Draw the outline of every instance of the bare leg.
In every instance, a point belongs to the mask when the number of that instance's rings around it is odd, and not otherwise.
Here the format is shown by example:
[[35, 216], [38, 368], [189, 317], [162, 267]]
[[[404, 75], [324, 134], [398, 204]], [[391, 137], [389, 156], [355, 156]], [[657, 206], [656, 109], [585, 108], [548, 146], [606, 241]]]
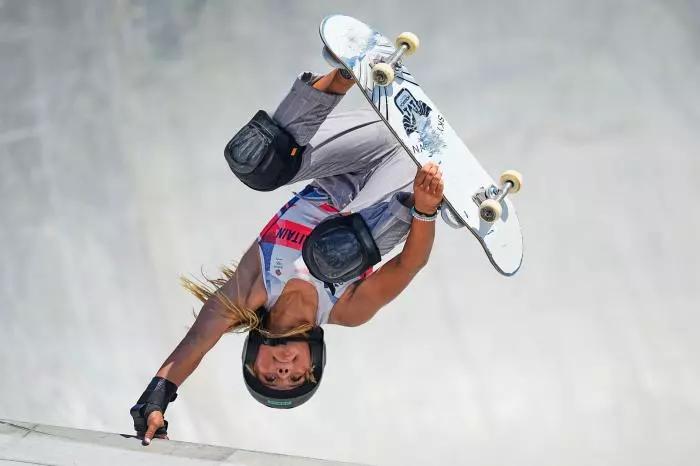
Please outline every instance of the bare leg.
[[343, 95], [354, 85], [354, 81], [351, 79], [347, 79], [343, 78], [338, 69], [335, 69], [318, 79], [313, 85], [314, 88], [323, 92], [332, 94]]

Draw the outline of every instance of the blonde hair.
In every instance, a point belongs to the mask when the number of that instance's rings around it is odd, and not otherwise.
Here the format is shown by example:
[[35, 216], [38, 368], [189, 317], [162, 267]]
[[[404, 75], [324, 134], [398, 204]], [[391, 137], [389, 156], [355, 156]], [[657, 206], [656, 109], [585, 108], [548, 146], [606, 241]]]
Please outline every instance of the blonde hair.
[[231, 280], [236, 280], [237, 295], [241, 295], [236, 272], [238, 264], [234, 262], [230, 265], [221, 267], [219, 277], [209, 278], [204, 272], [200, 271], [202, 278], [180, 276], [180, 282], [182, 286], [204, 304], [213, 299], [217, 300], [224, 312], [229, 314], [235, 323], [228, 328], [226, 332], [235, 333], [242, 333], [255, 330], [267, 337], [274, 338], [280, 338], [298, 335], [305, 335], [313, 328], [313, 324], [303, 324], [286, 332], [278, 334], [270, 332], [262, 327], [262, 321], [258, 313], [254, 310], [238, 305], [220, 289]]

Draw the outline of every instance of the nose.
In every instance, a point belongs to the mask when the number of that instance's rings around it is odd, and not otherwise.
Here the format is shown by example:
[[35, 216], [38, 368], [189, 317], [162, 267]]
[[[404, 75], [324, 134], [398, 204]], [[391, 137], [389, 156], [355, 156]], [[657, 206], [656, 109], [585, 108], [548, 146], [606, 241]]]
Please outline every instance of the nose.
[[285, 379], [289, 377], [289, 373], [290, 371], [288, 367], [278, 367], [277, 370], [278, 376], [283, 379]]

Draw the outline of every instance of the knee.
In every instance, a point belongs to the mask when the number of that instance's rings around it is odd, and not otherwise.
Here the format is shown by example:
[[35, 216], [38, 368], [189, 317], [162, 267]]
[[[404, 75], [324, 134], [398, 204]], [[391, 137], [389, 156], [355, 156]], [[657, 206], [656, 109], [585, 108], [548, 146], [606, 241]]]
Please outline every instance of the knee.
[[327, 219], [318, 224], [305, 241], [302, 250], [302, 257], [310, 273], [318, 279], [327, 283], [335, 283], [346, 282], [359, 276], [381, 261], [381, 255], [370, 229], [363, 217], [358, 212], [347, 215], [338, 215]]
[[410, 209], [414, 204], [414, 194], [411, 192], [399, 191], [401, 192], [396, 193], [395, 198], [403, 207]]
[[236, 134], [226, 146], [224, 153], [229, 166], [235, 175], [250, 188], [260, 191], [270, 191], [286, 184], [293, 179], [299, 170], [301, 163], [303, 150], [285, 130], [281, 127], [265, 112], [260, 109], [251, 121], [240, 130]]

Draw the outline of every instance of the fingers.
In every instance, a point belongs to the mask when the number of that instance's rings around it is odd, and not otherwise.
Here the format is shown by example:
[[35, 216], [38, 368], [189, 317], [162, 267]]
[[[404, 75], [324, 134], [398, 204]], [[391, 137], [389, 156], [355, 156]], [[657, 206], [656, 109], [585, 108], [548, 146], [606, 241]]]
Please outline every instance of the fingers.
[[431, 193], [435, 194], [439, 188], [443, 181], [442, 180], [442, 172], [438, 171], [434, 176], [432, 180], [431, 181], [430, 186], [429, 188]]
[[156, 436], [156, 432], [159, 428], [164, 426], [164, 421], [162, 413], [158, 411], [153, 411], [155, 412], [150, 413], [147, 420], [147, 429], [144, 435], [142, 443], [145, 446], [149, 445], [154, 437], [159, 438], [167, 438], [167, 436], [160, 435]]
[[429, 162], [419, 169], [414, 182], [414, 187], [419, 188], [427, 188], [430, 184], [430, 183], [439, 171], [439, 166], [431, 162]]
[[144, 435], [144, 437], [142, 443], [144, 446], [150, 445], [151, 441], [154, 436], [156, 431], [159, 428], [155, 425], [149, 424], [148, 428]]
[[426, 213], [431, 213], [438, 208], [442, 201], [444, 185], [443, 174], [438, 165], [432, 162], [429, 162], [419, 169], [414, 182], [414, 205], [417, 210]]
[[429, 184], [427, 188], [429, 192], [434, 193], [436, 193], [439, 186], [441, 185], [442, 181], [442, 174], [443, 173], [439, 172], [434, 175]]
[[414, 182], [414, 186], [417, 187], [421, 186], [425, 180], [425, 179], [427, 175], [429, 166], [427, 164], [422, 167], [418, 167], [416, 175]]
[[438, 193], [438, 189], [442, 189], [443, 184], [442, 177], [442, 172], [437, 164], [429, 162], [420, 168], [416, 176], [414, 186], [414, 190], [422, 190], [429, 193], [434, 194]]

